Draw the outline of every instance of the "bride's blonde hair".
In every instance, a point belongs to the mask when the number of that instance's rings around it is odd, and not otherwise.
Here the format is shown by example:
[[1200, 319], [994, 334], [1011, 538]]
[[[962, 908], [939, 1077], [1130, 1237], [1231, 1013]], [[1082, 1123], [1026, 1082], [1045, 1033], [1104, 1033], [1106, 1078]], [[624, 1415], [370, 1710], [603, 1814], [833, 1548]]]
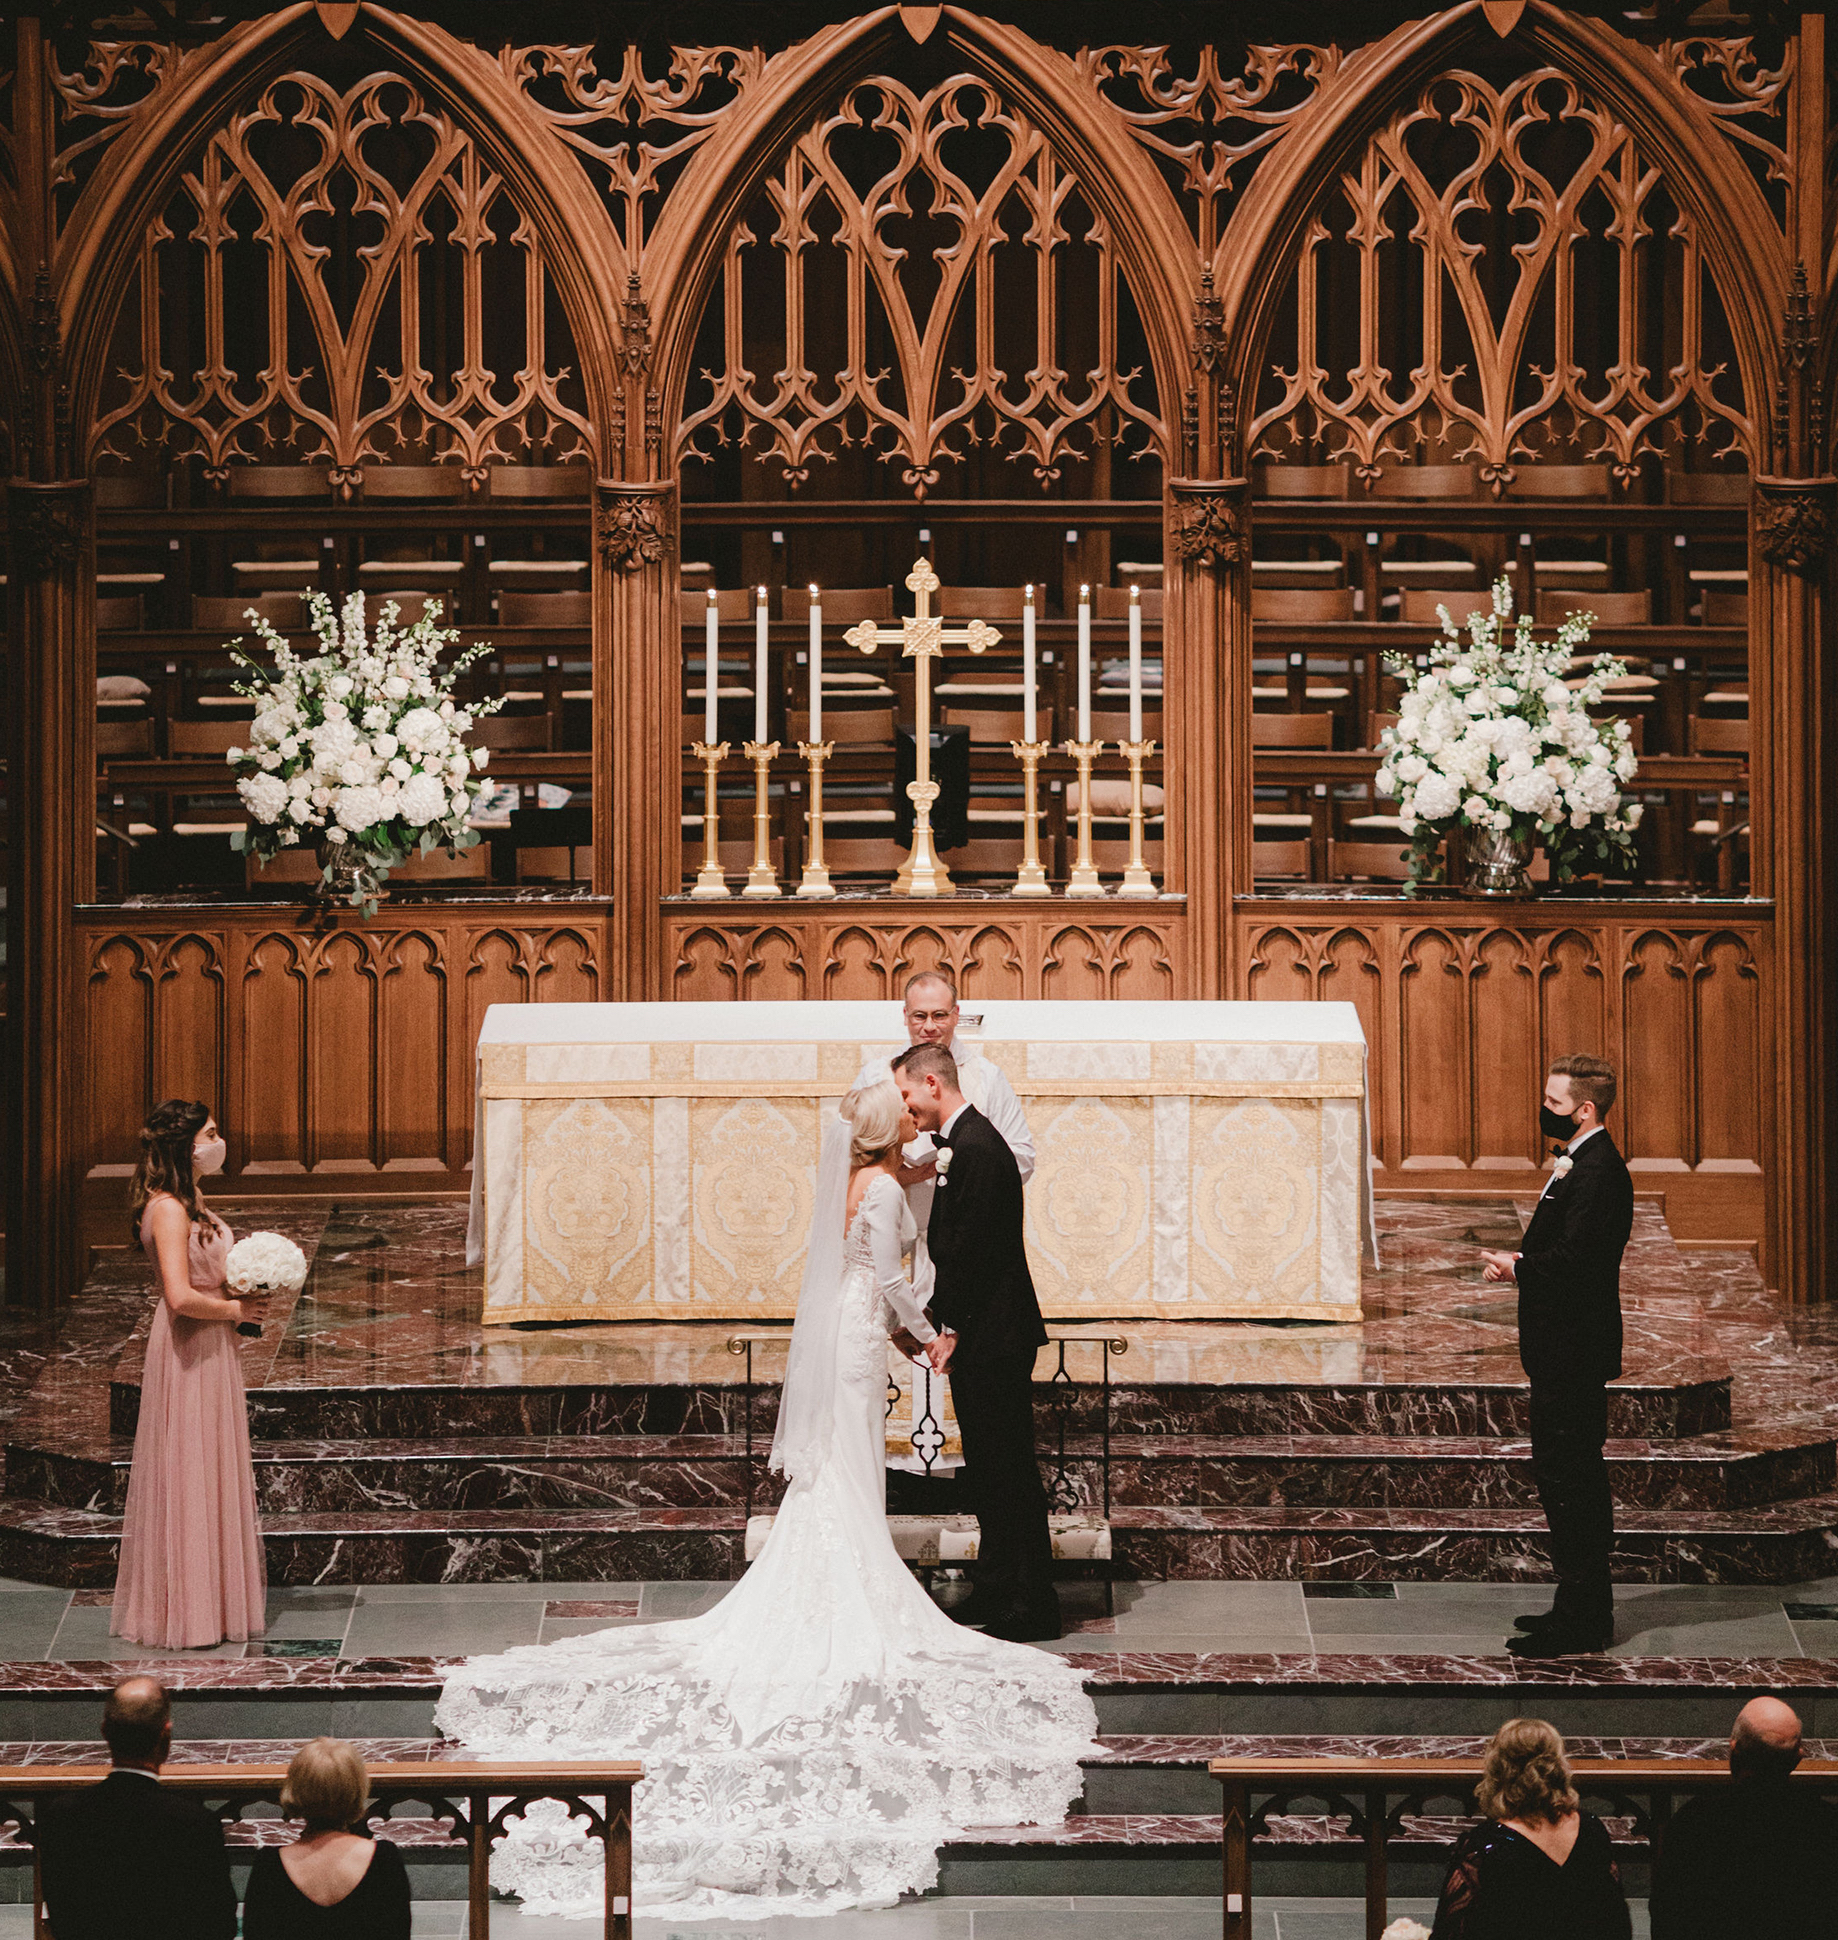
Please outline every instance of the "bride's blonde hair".
[[901, 1143], [901, 1128], [906, 1106], [898, 1087], [890, 1077], [864, 1086], [844, 1096], [838, 1111], [851, 1128], [850, 1166], [853, 1170], [876, 1164]]

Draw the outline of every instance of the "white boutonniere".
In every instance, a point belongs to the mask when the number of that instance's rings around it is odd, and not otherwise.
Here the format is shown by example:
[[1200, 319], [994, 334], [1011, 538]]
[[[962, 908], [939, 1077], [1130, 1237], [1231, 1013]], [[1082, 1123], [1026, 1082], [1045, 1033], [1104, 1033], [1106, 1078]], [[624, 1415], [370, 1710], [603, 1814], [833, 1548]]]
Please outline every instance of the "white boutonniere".
[[1566, 1153], [1554, 1158], [1552, 1165], [1553, 1178], [1561, 1180], [1573, 1169], [1574, 1159], [1570, 1154]]
[[953, 1155], [952, 1147], [938, 1147], [935, 1156], [935, 1173], [937, 1186], [942, 1189], [948, 1182], [948, 1175]]

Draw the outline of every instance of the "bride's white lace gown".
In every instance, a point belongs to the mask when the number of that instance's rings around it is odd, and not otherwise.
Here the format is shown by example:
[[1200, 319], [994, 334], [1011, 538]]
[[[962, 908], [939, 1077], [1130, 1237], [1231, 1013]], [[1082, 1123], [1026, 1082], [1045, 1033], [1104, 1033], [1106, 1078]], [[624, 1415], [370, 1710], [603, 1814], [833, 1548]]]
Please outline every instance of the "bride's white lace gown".
[[[634, 1757], [646, 1768], [634, 1805], [635, 1912], [813, 1915], [883, 1905], [935, 1883], [937, 1847], [958, 1829], [1057, 1820], [1081, 1790], [1080, 1758], [1096, 1735], [1096, 1714], [1076, 1671], [1050, 1653], [985, 1637], [951, 1622], [899, 1560], [886, 1529], [884, 1485], [885, 1346], [894, 1320], [925, 1334], [899, 1261], [910, 1220], [902, 1190], [885, 1174], [875, 1177], [846, 1236], [836, 1338], [834, 1424], [823, 1460], [793, 1479], [764, 1552], [720, 1604], [699, 1618], [605, 1631], [471, 1660], [448, 1680], [435, 1717], [440, 1728], [481, 1757]], [[533, 1805], [493, 1854], [492, 1884], [521, 1896], [527, 1912], [599, 1917], [603, 1904], [599, 1844], [555, 1802]]]

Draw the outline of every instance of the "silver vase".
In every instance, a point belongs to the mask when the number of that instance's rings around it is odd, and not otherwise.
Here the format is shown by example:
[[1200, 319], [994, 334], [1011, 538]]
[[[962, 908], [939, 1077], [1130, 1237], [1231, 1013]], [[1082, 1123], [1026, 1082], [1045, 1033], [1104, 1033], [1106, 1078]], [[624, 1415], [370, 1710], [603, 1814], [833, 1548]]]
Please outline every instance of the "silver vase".
[[323, 873], [315, 888], [312, 901], [326, 907], [375, 901], [381, 894], [382, 880], [370, 857], [352, 840], [334, 844], [321, 840], [317, 845], [317, 856]]
[[1481, 898], [1524, 899], [1535, 894], [1528, 872], [1534, 849], [1534, 838], [1511, 831], [1469, 827], [1465, 832], [1466, 892]]

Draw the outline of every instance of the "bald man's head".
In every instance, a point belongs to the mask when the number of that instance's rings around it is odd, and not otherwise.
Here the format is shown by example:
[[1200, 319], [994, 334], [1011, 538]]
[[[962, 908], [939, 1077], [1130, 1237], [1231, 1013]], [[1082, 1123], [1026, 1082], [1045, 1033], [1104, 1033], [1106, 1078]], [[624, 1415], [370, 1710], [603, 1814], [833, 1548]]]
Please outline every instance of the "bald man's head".
[[117, 1764], [158, 1765], [170, 1744], [170, 1700], [164, 1687], [152, 1676], [138, 1675], [125, 1679], [113, 1689], [105, 1703], [102, 1724], [103, 1735]]
[[1729, 1758], [1732, 1773], [1742, 1778], [1783, 1778], [1794, 1770], [1801, 1759], [1802, 1723], [1796, 1713], [1783, 1701], [1764, 1695], [1753, 1700], [1740, 1712], [1731, 1735]]

